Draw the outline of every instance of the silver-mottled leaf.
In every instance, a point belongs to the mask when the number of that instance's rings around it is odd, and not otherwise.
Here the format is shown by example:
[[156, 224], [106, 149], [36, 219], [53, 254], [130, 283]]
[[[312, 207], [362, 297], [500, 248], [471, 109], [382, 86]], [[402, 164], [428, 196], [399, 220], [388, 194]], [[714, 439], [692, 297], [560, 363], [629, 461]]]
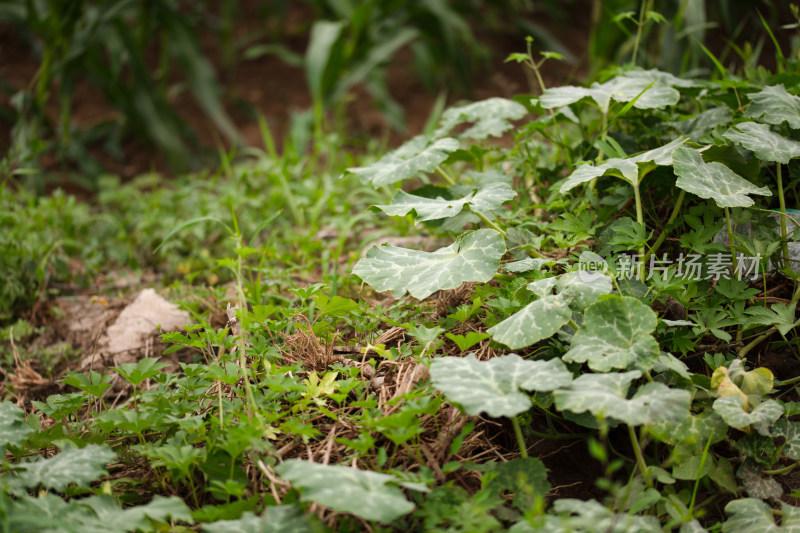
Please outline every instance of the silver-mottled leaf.
[[526, 258], [521, 260], [508, 263], [505, 264], [503, 268], [509, 272], [526, 272], [534, 270], [541, 270], [542, 266], [551, 265], [556, 262], [553, 260], [541, 258]]
[[752, 425], [760, 433], [764, 435], [768, 435], [767, 428], [780, 418], [784, 412], [783, 407], [778, 403], [770, 399], [764, 401], [749, 412], [745, 409], [744, 400], [739, 396], [725, 396], [715, 400], [713, 406], [713, 410], [720, 415], [729, 426], [739, 429], [743, 429]]
[[413, 195], [402, 191], [398, 191], [389, 205], [379, 205], [373, 206], [392, 216], [404, 216], [413, 210], [416, 214], [415, 223], [453, 217], [461, 213], [464, 208], [468, 208], [475, 212], [479, 212], [485, 215], [498, 208], [505, 202], [515, 197], [516, 194], [507, 183], [492, 183], [462, 198], [454, 200], [446, 200], [440, 197], [435, 199]]
[[759, 119], [770, 124], [779, 125], [786, 121], [791, 128], [800, 129], [800, 97], [789, 94], [783, 84], [779, 85], [765, 87], [762, 91], [748, 95], [751, 102], [745, 112], [745, 116]]
[[23, 443], [27, 436], [34, 429], [24, 423], [24, 411], [10, 402], [2, 402], [0, 405], [0, 452], [5, 453], [5, 449], [7, 445], [18, 446]]
[[751, 461], [745, 461], [737, 472], [738, 477], [742, 479], [742, 483], [747, 493], [750, 497], [766, 500], [772, 499], [779, 500], [783, 494], [783, 488], [775, 479], [770, 476], [763, 473], [762, 470]]
[[571, 319], [572, 313], [566, 299], [559, 295], [550, 295], [541, 298], [529, 304], [511, 316], [487, 330], [495, 341], [502, 343], [512, 349], [517, 349], [529, 346], [554, 334]]
[[649, 383], [641, 387], [631, 399], [626, 399], [630, 383], [642, 375], [638, 370], [622, 373], [595, 374], [591, 373], [583, 374], [577, 378], [566, 388], [556, 390], [553, 394], [557, 409], [578, 413], [589, 412], [595, 416], [617, 419], [630, 425], [653, 424], [667, 422], [675, 422], [689, 415], [691, 396], [689, 392], [682, 389], [670, 388], [662, 383]]
[[679, 138], [663, 146], [624, 159], [612, 158], [600, 165], [585, 164], [578, 167], [560, 188], [562, 195], [578, 185], [592, 180], [607, 173], [616, 171], [627, 181], [632, 184], [638, 183], [640, 179], [639, 168], [640, 164], [652, 163], [658, 166], [672, 165], [673, 152], [687, 141]]
[[106, 446], [90, 444], [83, 448], [69, 448], [52, 457], [31, 462], [18, 464], [15, 468], [19, 470], [14, 483], [20, 486], [33, 489], [40, 486], [62, 492], [68, 485], [73, 484], [84, 487], [101, 476], [106, 474], [106, 465], [115, 459], [116, 455], [111, 449]]
[[596, 371], [604, 372], [614, 369], [635, 368], [647, 372], [653, 365], [660, 353], [658, 342], [651, 335], [657, 326], [657, 317], [650, 307], [642, 303], [637, 298], [614, 295], [607, 295], [586, 309], [582, 326], [573, 337], [571, 348], [562, 358], [568, 362], [588, 362], [589, 367]]
[[433, 386], [444, 393], [448, 401], [459, 404], [468, 415], [475, 416], [484, 411], [493, 417], [512, 417], [528, 410], [532, 405], [529, 396], [520, 390], [533, 391], [548, 391], [568, 385], [572, 379], [572, 374], [568, 371], [560, 360], [537, 361], [525, 360], [513, 353], [479, 362], [472, 353], [463, 358], [455, 357], [443, 357], [432, 360], [430, 371]]
[[785, 418], [780, 418], [770, 430], [770, 435], [774, 437], [781, 436], [785, 438], [785, 443], [782, 450], [782, 455], [788, 458], [796, 461], [800, 461], [800, 422], [791, 421]]
[[509, 99], [495, 97], [463, 106], [450, 108], [443, 113], [440, 126], [434, 134], [434, 138], [448, 134], [455, 126], [465, 123], [475, 123], [469, 128], [456, 136], [461, 138], [482, 139], [492, 136], [499, 137], [512, 128], [511, 120], [519, 120], [528, 114], [527, 109], [522, 105]]
[[446, 160], [450, 153], [458, 149], [459, 145], [457, 140], [450, 138], [445, 138], [437, 140], [431, 144], [426, 144], [424, 137], [416, 137], [395, 151], [388, 154], [377, 162], [367, 167], [356, 167], [348, 168], [345, 172], [357, 175], [363, 183], [370, 183], [376, 187], [392, 184], [413, 177], [421, 172], [432, 172], [439, 165]]
[[202, 525], [202, 530], [206, 533], [312, 533], [321, 529], [313, 527], [308, 516], [298, 507], [294, 505], [269, 506], [261, 516], [257, 516], [250, 512], [245, 512], [238, 520], [222, 520]]
[[406, 498], [401, 489], [393, 484], [398, 484], [399, 480], [391, 475], [368, 471], [358, 470], [343, 466], [326, 465], [295, 459], [291, 459], [280, 464], [275, 471], [301, 491], [301, 501], [312, 501], [340, 512], [349, 513], [367, 520], [373, 520], [383, 523], [388, 523], [414, 510], [414, 505]]
[[547, 89], [538, 100], [544, 108], [554, 108], [566, 106], [585, 98], [590, 98], [595, 101], [603, 113], [607, 113], [611, 99], [620, 102], [628, 102], [639, 96], [633, 106], [639, 109], [648, 109], [665, 107], [676, 104], [680, 97], [680, 93], [660, 80], [652, 80], [642, 77], [631, 77], [623, 74], [601, 84], [596, 82], [588, 88], [566, 86]]
[[488, 228], [464, 233], [450, 246], [431, 252], [407, 249], [388, 245], [369, 248], [365, 257], [355, 265], [353, 272], [378, 291], [390, 290], [397, 299], [407, 292], [417, 299], [424, 299], [436, 291], [456, 288], [466, 281], [487, 282], [494, 276], [499, 267], [500, 259], [506, 251], [503, 237], [497, 232]]
[[574, 308], [582, 311], [595, 302], [602, 295], [612, 292], [612, 281], [610, 277], [601, 273], [594, 271], [572, 271], [559, 276], [556, 286], [557, 293], [561, 296]]
[[800, 157], [800, 143], [772, 131], [769, 125], [753, 122], [745, 122], [736, 125], [729, 129], [723, 136], [753, 152], [761, 161], [771, 161], [788, 164], [791, 159]]
[[768, 504], [760, 499], [750, 498], [744, 498], [730, 501], [725, 507], [725, 511], [730, 517], [722, 523], [722, 533], [740, 533], [744, 532], [773, 533], [800, 533], [800, 508], [781, 502], [781, 527], [775, 524], [773, 512]]
[[552, 295], [554, 290], [558, 282], [558, 277], [548, 277], [529, 283], [526, 288], [535, 294], [540, 297], [544, 297]]
[[673, 154], [673, 164], [677, 177], [676, 184], [679, 188], [705, 199], [712, 198], [719, 207], [749, 207], [755, 203], [748, 195], [752, 194], [770, 196], [771, 193], [767, 187], [758, 187], [736, 174], [726, 166], [719, 162], [705, 163], [698, 151], [687, 148], [677, 148]]

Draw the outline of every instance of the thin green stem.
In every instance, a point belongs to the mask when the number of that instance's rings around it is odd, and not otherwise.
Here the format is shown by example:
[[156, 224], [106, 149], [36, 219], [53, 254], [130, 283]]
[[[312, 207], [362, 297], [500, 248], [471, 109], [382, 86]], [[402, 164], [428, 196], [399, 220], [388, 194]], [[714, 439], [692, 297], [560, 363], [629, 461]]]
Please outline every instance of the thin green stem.
[[574, 321], [571, 317], [567, 323], [577, 331], [579, 328], [579, 326]]
[[686, 517], [687, 521], [692, 520], [696, 498], [700, 480], [702, 478], [702, 474], [708, 455], [711, 442], [711, 437], [707, 441], [702, 454], [698, 471], [698, 476], [694, 484], [692, 495]]
[[643, 0], [640, 11], [639, 18], [635, 40], [632, 58], [632, 62], [635, 66], [636, 63], [637, 55], [643, 31], [645, 24], [645, 18], [646, 14], [649, 10], [649, 5], [652, 0]]
[[629, 436], [635, 455], [638, 467], [642, 474], [644, 480], [647, 487], [652, 488], [653, 484], [647, 471], [647, 466], [643, 456], [641, 448], [634, 428], [632, 425], [628, 425], [628, 430]]
[[789, 254], [787, 238], [787, 226], [786, 213], [785, 200], [782, 182], [782, 168], [781, 163], [777, 163], [777, 179], [779, 200], [781, 227], [782, 248], [784, 264], [784, 268], [789, 268]]
[[449, 185], [454, 185], [455, 181], [443, 170], [441, 166], [436, 166], [436, 170]]
[[[640, 181], [633, 185], [635, 201], [637, 221], [644, 229], [645, 225], [642, 204], [639, 187]], [[640, 281], [644, 283], [646, 280], [645, 266], [644, 259], [646, 251], [645, 247], [643, 245], [639, 250], [639, 256], [641, 259], [639, 266], [639, 275]]]
[[800, 463], [796, 462], [790, 465], [779, 469], [769, 470], [764, 470], [763, 473], [769, 475], [782, 475], [790, 472], [800, 465]]
[[726, 207], [724, 209], [726, 221], [729, 240], [729, 247], [731, 252], [732, 258], [732, 263], [734, 272], [738, 272], [738, 261], [737, 257], [736, 252], [733, 247], [734, 245], [734, 237], [729, 209], [730, 208]]
[[667, 229], [675, 220], [679, 212], [685, 197], [685, 191], [681, 190], [671, 214], [665, 225], [663, 230], [647, 254], [643, 261], [646, 263], [651, 255], [655, 254], [666, 239], [668, 234]]
[[738, 359], [744, 359], [749, 352], [750, 351], [761, 342], [764, 340], [777, 330], [777, 328], [773, 326], [761, 335], [756, 338], [741, 349], [738, 354]]
[[518, 418], [514, 415], [511, 420], [520, 451], [520, 455], [523, 459], [528, 457], [526, 444], [524, 438]]
[[[489, 219], [479, 211], [473, 211], [485, 224], [499, 233], [505, 238], [507, 233], [502, 229], [495, 223]], [[542, 257], [538, 253], [534, 251], [534, 255], [535, 253], [538, 257]]]

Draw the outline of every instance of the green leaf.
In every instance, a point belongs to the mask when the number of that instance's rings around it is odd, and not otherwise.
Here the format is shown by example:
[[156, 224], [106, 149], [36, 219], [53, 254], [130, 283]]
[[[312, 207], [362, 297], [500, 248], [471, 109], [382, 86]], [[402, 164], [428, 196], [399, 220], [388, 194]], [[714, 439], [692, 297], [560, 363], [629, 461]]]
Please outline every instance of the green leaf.
[[378, 205], [372, 206], [391, 216], [404, 216], [413, 210], [416, 214], [415, 223], [453, 217], [459, 214], [465, 208], [486, 215], [517, 195], [507, 183], [492, 183], [462, 198], [454, 200], [447, 200], [440, 197], [435, 199], [427, 198], [410, 194], [403, 191], [398, 191], [389, 205]]
[[788, 122], [789, 126], [796, 129], [800, 128], [800, 97], [789, 94], [785, 89], [784, 84], [765, 87], [762, 91], [748, 95], [751, 102], [745, 112], [745, 116], [759, 119], [770, 124], [777, 125]]
[[663, 166], [672, 164], [674, 151], [683, 145], [688, 140], [684, 139], [676, 139], [668, 144], [624, 159], [616, 158], [608, 159], [605, 163], [595, 166], [590, 164], [580, 165], [560, 188], [560, 192], [563, 194], [580, 184], [588, 182], [597, 177], [608, 174], [620, 177], [632, 185], [640, 182], [640, 169], [650, 165]]
[[739, 396], [733, 395], [723, 397], [716, 399], [713, 405], [713, 410], [720, 415], [729, 426], [739, 429], [744, 429], [753, 426], [761, 435], [768, 435], [767, 428], [780, 418], [783, 414], [783, 407], [778, 403], [773, 400], [768, 399], [757, 406], [749, 413], [745, 408], [745, 401]]
[[482, 332], [471, 331], [464, 335], [459, 335], [448, 333], [445, 336], [454, 342], [459, 348], [463, 352], [467, 350], [484, 339], [489, 337], [489, 334]]
[[500, 495], [504, 490], [514, 494], [513, 504], [523, 512], [533, 507], [538, 499], [543, 499], [550, 490], [550, 485], [547, 479], [547, 469], [542, 461], [537, 458], [528, 457], [513, 460], [503, 463], [494, 463], [484, 474], [495, 474], [484, 488], [495, 495]]
[[519, 390], [549, 391], [570, 384], [572, 375], [557, 358], [546, 361], [536, 361], [524, 360], [514, 353], [484, 361], [478, 361], [473, 353], [463, 358], [453, 357], [435, 358], [431, 365], [430, 372], [433, 386], [444, 393], [450, 402], [459, 404], [468, 415], [476, 416], [484, 411], [493, 417], [507, 416], [512, 417], [530, 409], [532, 403], [528, 395]]
[[725, 507], [725, 512], [730, 516], [722, 525], [722, 533], [735, 533], [748, 532], [770, 533], [795, 532], [800, 530], [800, 509], [781, 502], [781, 526], [776, 526], [772, 511], [769, 505], [763, 501], [753, 498], [744, 498], [731, 501]]
[[505, 243], [503, 238], [497, 231], [487, 229], [463, 233], [453, 244], [430, 253], [387, 245], [371, 248], [367, 251], [366, 256], [355, 265], [353, 272], [378, 291], [391, 291], [394, 297], [399, 298], [408, 291], [413, 297], [422, 300], [438, 290], [453, 289], [468, 281], [487, 282], [494, 276], [499, 267], [500, 259], [505, 254]]
[[705, 199], [712, 198], [719, 207], [749, 207], [755, 203], [748, 195], [752, 194], [770, 196], [772, 194], [767, 187], [757, 187], [732, 171], [727, 167], [719, 162], [705, 163], [700, 153], [695, 150], [686, 148], [677, 148], [673, 154], [673, 164], [677, 177], [676, 186], [686, 191]]
[[554, 260], [542, 258], [527, 258], [520, 260], [506, 263], [503, 268], [509, 272], [526, 272], [534, 270], [539, 271], [544, 266], [548, 266], [554, 264]]
[[345, 25], [344, 21], [328, 21], [322, 20], [314, 23], [311, 29], [308, 46], [305, 57], [306, 77], [312, 97], [317, 102], [323, 101], [326, 96], [325, 79], [325, 74], [330, 65], [331, 53]]
[[146, 504], [122, 509], [111, 495], [99, 495], [82, 501], [96, 513], [97, 519], [91, 521], [99, 527], [115, 524], [124, 524], [124, 529], [128, 531], [145, 531], [153, 529], [150, 520], [163, 523], [174, 521], [186, 522], [190, 524], [194, 522], [190, 511], [182, 499], [176, 496], [168, 497], [156, 496]]
[[318, 294], [313, 297], [321, 315], [327, 315], [335, 317], [344, 317], [354, 312], [358, 311], [359, 307], [358, 303], [351, 299], [345, 298], [335, 295], [331, 297], [322, 294]]
[[786, 164], [792, 159], [800, 156], [800, 142], [792, 140], [772, 131], [768, 125], [751, 122], [744, 122], [734, 126], [725, 133], [724, 137], [736, 143], [753, 152], [757, 158], [763, 161], [771, 161]]
[[348, 168], [345, 172], [357, 175], [363, 183], [370, 183], [375, 187], [387, 185], [413, 177], [421, 172], [432, 172], [442, 163], [446, 160], [450, 153], [458, 149], [459, 145], [457, 140], [450, 138], [438, 139], [430, 145], [427, 138], [419, 136], [412, 139], [395, 151], [388, 154], [377, 162], [367, 167], [358, 167]]
[[39, 487], [43, 487], [61, 492], [71, 483], [83, 487], [87, 486], [91, 482], [106, 474], [106, 465], [115, 459], [115, 454], [109, 447], [90, 444], [83, 448], [73, 448], [67, 449], [52, 457], [18, 465], [14, 467], [19, 471], [14, 483], [20, 486], [31, 489]]
[[502, 343], [512, 349], [518, 349], [528, 346], [553, 335], [571, 319], [572, 312], [563, 296], [549, 295], [532, 302], [516, 313], [487, 330], [495, 341]]
[[[618, 76], [602, 84], [595, 82], [588, 88], [569, 86], [550, 88], [545, 91], [539, 99], [539, 103], [546, 109], [561, 107], [575, 103], [585, 98], [590, 98], [596, 102], [602, 113], [607, 114], [612, 99], [618, 102], [629, 102], [639, 96], [634, 105], [637, 109], [648, 109], [665, 107], [676, 104], [680, 97], [679, 92], [658, 80], [653, 80], [642, 77], [638, 78], [627, 76]], [[654, 84], [648, 89], [650, 83]]]
[[202, 530], [207, 533], [310, 533], [321, 530], [312, 524], [309, 517], [298, 507], [294, 505], [269, 506], [261, 516], [257, 516], [250, 512], [246, 512], [237, 520], [222, 520], [202, 525]]
[[744, 310], [749, 316], [747, 321], [747, 325], [757, 325], [776, 326], [779, 332], [784, 336], [800, 322], [800, 319], [795, 319], [796, 303], [785, 304], [783, 303], [774, 303], [769, 310], [760, 306], [753, 306]]
[[656, 329], [658, 320], [652, 309], [635, 298], [615, 295], [606, 295], [586, 309], [583, 324], [573, 337], [571, 348], [562, 358], [568, 362], [588, 362], [589, 367], [596, 371], [604, 372], [617, 368], [621, 369], [633, 367], [646, 372], [652, 367], [660, 352], [658, 343], [651, 334]]
[[630, 383], [642, 375], [638, 370], [622, 373], [596, 374], [589, 373], [580, 375], [567, 388], [556, 390], [553, 394], [557, 408], [579, 414], [588, 411], [595, 416], [617, 419], [630, 425], [651, 424], [668, 421], [677, 421], [688, 416], [691, 397], [690, 392], [680, 389], [670, 388], [661, 383], [649, 383], [640, 388], [632, 399], [626, 399]]
[[20, 446], [25, 440], [28, 434], [32, 432], [33, 428], [25, 424], [24, 411], [10, 402], [7, 401], [0, 403], [0, 452], [5, 457], [5, 450], [8, 445], [16, 447]]
[[556, 288], [557, 293], [567, 301], [574, 310], [582, 311], [592, 304], [597, 301], [599, 297], [612, 291], [612, 281], [610, 277], [599, 272], [593, 271], [580, 270], [578, 271], [568, 272], [558, 277]]
[[169, 366], [167, 363], [159, 363], [157, 358], [144, 358], [136, 363], [124, 363], [117, 367], [113, 367], [113, 370], [117, 371], [125, 380], [135, 387], [139, 385], [145, 380], [155, 376], [160, 372], [160, 370]]
[[775, 437], [781, 436], [786, 439], [782, 449], [782, 455], [788, 458], [796, 461], [800, 461], [800, 422], [791, 421], [785, 418], [780, 418], [770, 430], [770, 436]]
[[373, 520], [383, 523], [388, 523], [414, 510], [414, 505], [407, 500], [400, 488], [392, 485], [400, 482], [393, 476], [376, 472], [357, 470], [349, 467], [324, 465], [296, 459], [292, 459], [282, 463], [275, 470], [283, 478], [291, 482], [301, 493], [301, 501], [312, 501], [340, 512], [353, 514], [367, 520]]
[[505, 98], [494, 97], [488, 99], [463, 106], [450, 108], [443, 113], [440, 127], [434, 132], [434, 137], [440, 137], [448, 134], [455, 126], [465, 123], [474, 123], [470, 128], [457, 136], [462, 138], [483, 139], [491, 136], [500, 137], [514, 126], [510, 120], [519, 120], [528, 114], [527, 110], [523, 105]]

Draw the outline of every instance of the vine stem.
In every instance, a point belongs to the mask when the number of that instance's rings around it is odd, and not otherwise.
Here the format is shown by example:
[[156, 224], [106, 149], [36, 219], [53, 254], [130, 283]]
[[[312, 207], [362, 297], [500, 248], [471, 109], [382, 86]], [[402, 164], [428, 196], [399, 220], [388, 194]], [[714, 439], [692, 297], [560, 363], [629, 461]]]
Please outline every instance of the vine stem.
[[796, 462], [792, 464], [783, 468], [771, 470], [764, 470], [763, 473], [770, 475], [782, 475], [787, 473], [795, 469], [800, 463]]
[[692, 520], [699, 483], [701, 478], [708, 454], [711, 442], [711, 437], [709, 437], [704, 448], [699, 465], [697, 478], [694, 484], [692, 495], [686, 518], [688, 521]]
[[446, 173], [442, 167], [437, 165], [436, 170], [449, 185], [454, 185], [455, 181]]
[[739, 352], [738, 357], [740, 359], [744, 359], [749, 352], [750, 351], [761, 342], [764, 340], [778, 329], [774, 326], [769, 329], [742, 348]]
[[520, 452], [520, 455], [523, 459], [528, 457], [526, 445], [524, 439], [519, 421], [517, 416], [513, 416], [511, 419]]
[[[642, 225], [643, 229], [645, 227], [640, 190], [639, 189], [639, 185], [641, 181], [634, 184], [634, 193], [636, 209], [637, 222]], [[646, 250], [643, 245], [639, 250], [639, 257], [643, 259], [638, 268], [639, 279], [643, 284], [646, 280], [644, 258]]]
[[635, 455], [638, 467], [648, 488], [652, 488], [653, 484], [647, 471], [647, 466], [643, 456], [641, 448], [633, 426], [629, 424], [628, 429], [629, 436]]
[[785, 200], [782, 182], [782, 178], [781, 163], [777, 162], [777, 179], [779, 200], [781, 229], [782, 248], [784, 263], [784, 268], [789, 268], [789, 253], [787, 239], [787, 228], [786, 213]]
[[675, 205], [671, 214], [664, 227], [664, 231], [662, 231], [657, 239], [644, 259], [645, 264], [648, 261], [650, 256], [656, 253], [665, 240], [668, 233], [666, 230], [674, 221], [682, 205], [682, 203], [685, 197], [685, 191], [681, 190], [677, 199]]
[[729, 208], [725, 207], [724, 209], [726, 220], [728, 234], [729, 240], [729, 247], [731, 251], [732, 259], [732, 263], [734, 272], [738, 272], [738, 261], [737, 257], [736, 252], [733, 247], [734, 243], [734, 239], [732, 226]]
[[643, 0], [641, 7], [639, 17], [632, 58], [632, 62], [635, 66], [636, 63], [637, 55], [645, 22], [645, 15], [649, 10], [649, 6], [652, 0]]
[[[502, 229], [480, 212], [476, 210], [477, 211], [473, 211], [482, 221], [494, 230], [501, 234], [505, 238], [507, 233]], [[534, 251], [538, 257], [542, 256]]]

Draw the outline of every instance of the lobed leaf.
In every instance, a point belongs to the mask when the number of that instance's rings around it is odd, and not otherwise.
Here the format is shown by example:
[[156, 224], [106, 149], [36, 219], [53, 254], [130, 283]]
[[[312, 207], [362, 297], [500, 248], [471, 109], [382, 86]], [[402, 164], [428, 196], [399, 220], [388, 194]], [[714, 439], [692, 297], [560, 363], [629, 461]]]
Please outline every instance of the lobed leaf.
[[746, 117], [757, 118], [770, 124], [777, 125], [787, 122], [789, 126], [796, 129], [800, 128], [800, 97], [789, 94], [782, 83], [778, 85], [765, 87], [762, 91], [748, 95], [751, 102], [744, 114]]
[[776, 525], [773, 517], [773, 513], [769, 505], [761, 500], [753, 498], [744, 498], [730, 501], [725, 507], [725, 511], [730, 517], [722, 523], [722, 533], [738, 533], [748, 531], [764, 533], [771, 533], [792, 532], [800, 530], [800, 509], [781, 502], [781, 526]]
[[0, 453], [5, 454], [5, 450], [8, 445], [17, 447], [21, 445], [33, 430], [34, 429], [24, 423], [24, 411], [9, 401], [0, 403]]
[[635, 370], [622, 373], [596, 374], [583, 374], [574, 380], [568, 387], [556, 390], [553, 394], [557, 409], [578, 413], [588, 412], [597, 417], [608, 417], [619, 420], [630, 425], [653, 424], [680, 420], [688, 416], [691, 397], [690, 392], [680, 389], [670, 388], [661, 383], [649, 383], [640, 388], [632, 399], [626, 399], [630, 383], [641, 376], [641, 372]]
[[525, 360], [513, 353], [485, 361], [478, 361], [473, 353], [463, 358], [455, 357], [442, 357], [433, 360], [430, 371], [433, 386], [444, 393], [448, 401], [459, 404], [466, 413], [473, 417], [485, 412], [494, 417], [512, 417], [530, 409], [532, 403], [528, 395], [520, 390], [550, 391], [568, 385], [572, 379], [572, 374], [568, 371], [560, 360], [538, 361]]
[[389, 205], [378, 205], [372, 206], [391, 216], [404, 216], [413, 210], [416, 214], [415, 223], [453, 217], [461, 213], [463, 209], [468, 208], [475, 212], [486, 215], [517, 195], [507, 183], [492, 183], [472, 193], [463, 198], [455, 200], [447, 200], [440, 197], [435, 199], [427, 198], [410, 194], [403, 191], [398, 191]]
[[348, 168], [345, 172], [357, 175], [364, 184], [369, 183], [376, 187], [387, 185], [408, 179], [422, 172], [432, 172], [442, 163], [446, 160], [450, 153], [458, 149], [459, 145], [457, 140], [450, 138], [439, 139], [431, 143], [425, 137], [419, 136], [412, 139], [396, 150], [388, 154], [377, 162], [367, 167], [356, 167]]
[[768, 125], [752, 122], [745, 122], [736, 125], [728, 130], [723, 136], [729, 140], [736, 143], [753, 152], [757, 158], [763, 161], [771, 161], [788, 164], [791, 159], [800, 157], [800, 142], [792, 140], [772, 131]]
[[106, 465], [115, 459], [116, 455], [109, 447], [90, 444], [83, 448], [73, 448], [67, 449], [52, 457], [31, 462], [17, 465], [18, 474], [13, 483], [22, 487], [30, 488], [43, 487], [61, 492], [69, 485], [74, 483], [79, 486], [86, 487], [91, 482], [106, 474]]
[[523, 105], [508, 99], [497, 97], [488, 99], [463, 106], [450, 108], [443, 113], [440, 126], [433, 135], [439, 137], [446, 135], [456, 126], [463, 123], [475, 123], [457, 137], [463, 138], [484, 139], [491, 136], [499, 137], [512, 128], [511, 120], [519, 120], [529, 113]]
[[733, 172], [726, 166], [718, 162], [705, 163], [698, 151], [686, 148], [677, 148], [673, 154], [673, 164], [677, 177], [676, 186], [686, 191], [705, 199], [712, 198], [719, 207], [749, 207], [755, 203], [748, 195], [753, 194], [769, 196], [772, 194], [767, 187], [758, 187]]
[[393, 476], [376, 472], [357, 470], [349, 467], [325, 465], [296, 459], [292, 459], [282, 463], [276, 468], [276, 472], [301, 491], [301, 501], [311, 501], [338, 511], [355, 515], [366, 520], [373, 520], [383, 523], [388, 523], [414, 510], [414, 506], [405, 496], [400, 488], [391, 484], [400, 482]]
[[563, 194], [580, 184], [588, 182], [595, 178], [608, 174], [617, 176], [632, 184], [637, 184], [640, 180], [640, 165], [652, 164], [658, 166], [672, 165], [673, 152], [688, 140], [679, 138], [663, 146], [624, 159], [616, 158], [610, 158], [605, 163], [598, 165], [585, 164], [580, 166], [570, 175], [565, 183], [561, 187], [559, 191]]
[[768, 399], [764, 401], [749, 412], [746, 409], [745, 401], [737, 394], [716, 399], [712, 407], [714, 411], [720, 415], [729, 426], [739, 429], [744, 429], [753, 426], [761, 435], [768, 435], [767, 428], [779, 419], [784, 413], [783, 407], [774, 400]]
[[660, 354], [659, 344], [651, 334], [656, 329], [658, 320], [652, 309], [635, 298], [608, 294], [585, 310], [583, 325], [573, 337], [571, 348], [562, 358], [568, 362], [588, 362], [589, 367], [596, 371], [603, 372], [618, 368], [622, 369], [632, 367], [647, 371], [651, 368]]
[[396, 247], [391, 245], [369, 248], [365, 257], [355, 265], [352, 272], [378, 291], [390, 290], [397, 299], [407, 292], [417, 299], [424, 299], [436, 291], [455, 288], [468, 281], [487, 282], [494, 276], [499, 267], [500, 259], [506, 251], [503, 237], [496, 231], [489, 229], [465, 232], [450, 246], [431, 252], [427, 252]]
[[511, 316], [487, 330], [494, 340], [507, 346], [512, 349], [517, 349], [529, 346], [554, 334], [571, 319], [572, 313], [566, 300], [559, 295], [549, 295], [541, 298], [529, 304]]

